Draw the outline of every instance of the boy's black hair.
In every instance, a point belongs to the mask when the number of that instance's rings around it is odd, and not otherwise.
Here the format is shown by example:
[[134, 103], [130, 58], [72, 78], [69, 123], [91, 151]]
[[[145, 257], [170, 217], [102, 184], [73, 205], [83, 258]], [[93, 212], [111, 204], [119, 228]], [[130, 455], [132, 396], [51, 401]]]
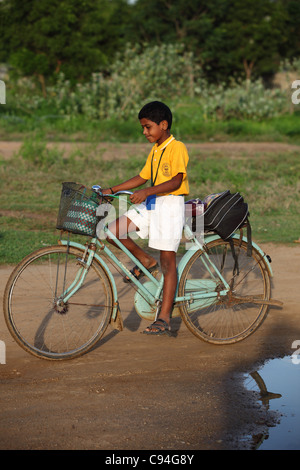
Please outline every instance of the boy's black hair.
[[139, 113], [138, 118], [140, 120], [144, 118], [148, 119], [158, 124], [162, 121], [166, 120], [168, 123], [168, 129], [171, 130], [172, 120], [172, 115], [171, 111], [168, 106], [163, 103], [159, 101], [153, 101], [143, 106]]

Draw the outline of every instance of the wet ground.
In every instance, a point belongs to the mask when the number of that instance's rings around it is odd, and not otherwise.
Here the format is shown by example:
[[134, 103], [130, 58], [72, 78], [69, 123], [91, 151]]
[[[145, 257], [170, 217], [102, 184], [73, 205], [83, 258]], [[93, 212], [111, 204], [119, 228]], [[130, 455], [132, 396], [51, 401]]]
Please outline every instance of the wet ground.
[[253, 445], [256, 449], [263, 450], [300, 450], [300, 403], [299, 399], [300, 381], [300, 350], [297, 344], [291, 356], [287, 356], [283, 358], [278, 358], [268, 361], [258, 370], [245, 375], [245, 385], [248, 390], [253, 391], [257, 397], [258, 402], [262, 404], [263, 407], [276, 413], [278, 419], [276, 423], [254, 440], [252, 436], [243, 436], [242, 440], [248, 440], [253, 441]]

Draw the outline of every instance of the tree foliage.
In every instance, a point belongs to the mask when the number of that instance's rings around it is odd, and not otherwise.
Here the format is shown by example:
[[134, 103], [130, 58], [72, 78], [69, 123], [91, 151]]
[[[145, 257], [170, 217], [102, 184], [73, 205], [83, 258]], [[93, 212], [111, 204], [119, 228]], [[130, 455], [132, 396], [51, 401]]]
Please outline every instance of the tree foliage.
[[188, 50], [192, 50], [198, 58], [211, 80], [223, 80], [235, 74], [250, 77], [253, 71], [255, 77], [272, 74], [280, 62], [280, 47], [282, 43], [282, 36], [286, 30], [286, 25], [289, 17], [285, 3], [279, 1], [261, 0], [256, 1], [250, 0], [178, 0], [174, 2], [167, 0], [137, 0], [136, 6], [133, 17], [137, 40], [141, 37], [146, 39], [148, 43], [171, 41], [183, 42]]
[[3, 0], [0, 11], [2, 38], [1, 42], [0, 59], [8, 61], [26, 75], [37, 75], [43, 84], [45, 77], [53, 77], [59, 72], [63, 72], [70, 80], [88, 79], [92, 71], [97, 71], [109, 63], [110, 57], [119, 46], [122, 38], [123, 27], [118, 26], [123, 14], [125, 23], [127, 3], [122, 0], [111, 1], [107, 0], [50, 0]]
[[135, 50], [138, 44], [142, 51], [144, 43], [154, 47], [166, 44], [181, 44], [186, 52], [193, 54], [209, 81], [214, 82], [230, 81], [230, 77], [267, 78], [276, 72], [282, 59], [292, 59], [299, 56], [300, 40], [300, 4], [298, 0], [176, 0], [137, 0], [133, 2], [122, 0], [1, 0], [0, 5], [0, 61], [8, 63], [24, 75], [38, 77], [45, 93], [45, 82], [55, 81], [60, 71], [72, 82], [89, 80], [92, 73], [104, 72], [109, 73], [110, 65], [117, 53], [122, 53], [129, 42]]

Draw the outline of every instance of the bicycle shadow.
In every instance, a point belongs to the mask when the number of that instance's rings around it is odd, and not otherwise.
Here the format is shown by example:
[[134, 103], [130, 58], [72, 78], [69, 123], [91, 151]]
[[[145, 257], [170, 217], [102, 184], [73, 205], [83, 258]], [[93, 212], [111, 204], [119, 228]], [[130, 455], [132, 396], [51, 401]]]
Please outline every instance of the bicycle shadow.
[[[139, 315], [136, 311], [134, 306], [128, 308], [128, 303], [132, 303], [132, 294], [132, 289], [128, 290], [128, 285], [124, 286], [118, 286], [119, 299], [120, 305], [120, 313], [122, 317], [123, 323], [123, 330], [127, 330], [133, 333], [141, 332], [149, 325], [144, 324], [145, 320], [139, 316]], [[114, 329], [106, 333], [97, 343], [92, 350], [95, 350], [108, 342], [112, 340], [118, 335], [124, 331]], [[171, 318], [171, 329], [172, 337], [177, 337], [180, 328], [182, 324], [182, 320], [179, 316], [175, 318]], [[148, 324], [150, 325], [153, 322], [150, 320]], [[113, 327], [111, 323], [108, 328]], [[129, 297], [131, 300], [128, 302]]]

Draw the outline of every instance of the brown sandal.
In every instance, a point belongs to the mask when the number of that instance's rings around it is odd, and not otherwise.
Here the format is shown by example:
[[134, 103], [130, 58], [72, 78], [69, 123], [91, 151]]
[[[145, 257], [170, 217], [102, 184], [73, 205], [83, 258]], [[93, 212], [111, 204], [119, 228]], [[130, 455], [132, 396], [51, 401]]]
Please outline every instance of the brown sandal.
[[168, 324], [165, 320], [161, 319], [158, 319], [155, 321], [148, 327], [143, 332], [143, 334], [152, 335], [166, 335], [171, 336], [172, 334], [170, 328]]

